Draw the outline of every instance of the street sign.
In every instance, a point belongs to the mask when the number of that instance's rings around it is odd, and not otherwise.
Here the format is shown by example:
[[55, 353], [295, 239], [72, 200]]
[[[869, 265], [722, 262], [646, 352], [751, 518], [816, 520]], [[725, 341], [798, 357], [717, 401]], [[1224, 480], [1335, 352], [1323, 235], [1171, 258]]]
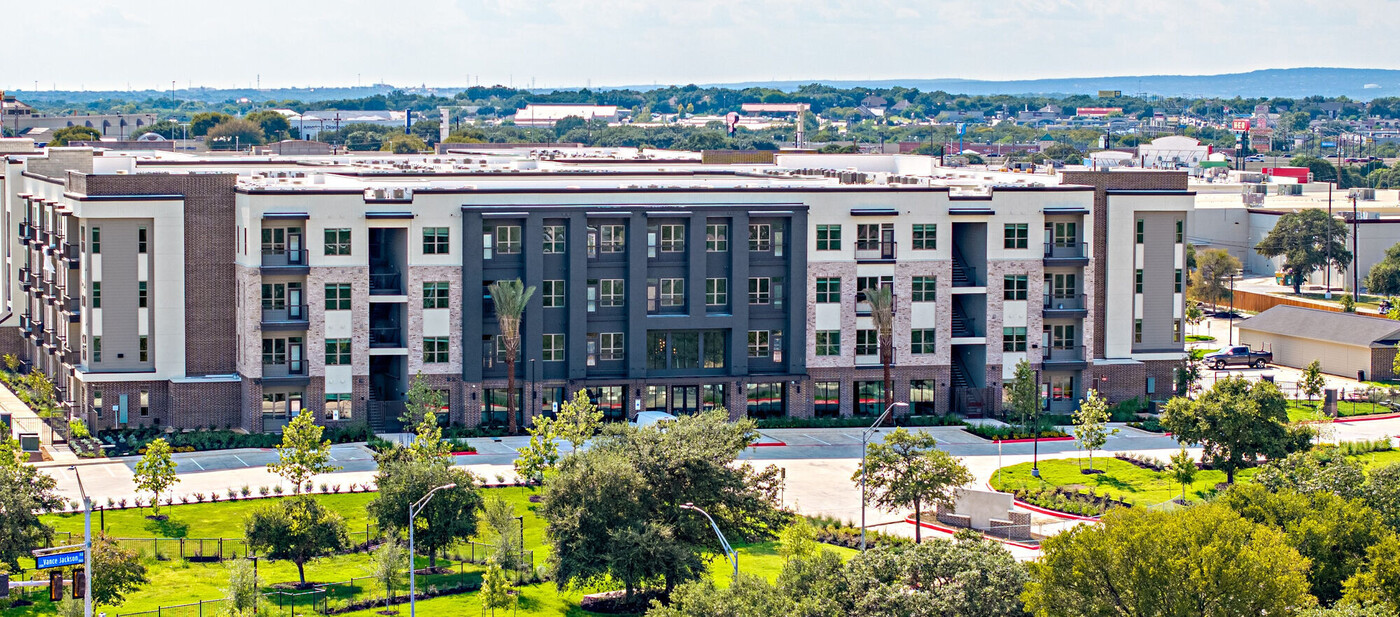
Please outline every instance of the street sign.
[[80, 550], [74, 552], [58, 553], [36, 557], [36, 569], [44, 569], [77, 565], [84, 564], [84, 552]]
[[1331, 148], [1336, 147], [1336, 142], [1325, 141], [1323, 142], [1322, 142], [1321, 146], [1325, 148]]

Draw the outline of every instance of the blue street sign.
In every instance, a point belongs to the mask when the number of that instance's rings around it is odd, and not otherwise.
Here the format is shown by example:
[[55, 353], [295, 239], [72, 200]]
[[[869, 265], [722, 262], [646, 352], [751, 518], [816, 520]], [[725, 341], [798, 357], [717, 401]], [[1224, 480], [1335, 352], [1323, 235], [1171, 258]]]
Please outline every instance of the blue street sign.
[[1326, 141], [1321, 143], [1322, 147], [1327, 148], [1331, 148], [1336, 146], [1335, 142]]
[[80, 550], [75, 552], [58, 553], [36, 557], [36, 569], [44, 569], [76, 565], [80, 565], [84, 563], [84, 552]]

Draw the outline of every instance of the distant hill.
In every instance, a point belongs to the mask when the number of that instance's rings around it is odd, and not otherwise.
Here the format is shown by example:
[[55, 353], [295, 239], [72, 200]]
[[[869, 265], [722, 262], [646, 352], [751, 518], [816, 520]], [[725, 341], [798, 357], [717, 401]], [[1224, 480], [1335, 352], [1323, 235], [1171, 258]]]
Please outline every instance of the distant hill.
[[[719, 83], [705, 85], [731, 88], [764, 87], [790, 91], [814, 82], [842, 88], [858, 87], [885, 88], [900, 86], [927, 91], [941, 90], [949, 93], [979, 95], [1061, 94], [1095, 94], [1100, 90], [1120, 90], [1126, 95], [1184, 96], [1193, 98], [1274, 97], [1299, 98], [1310, 96], [1345, 96], [1355, 100], [1368, 100], [1379, 97], [1400, 96], [1400, 70], [1335, 68], [1262, 69], [1244, 73], [1209, 75], [1165, 75], [1094, 77], [996, 81], [967, 79], [899, 79], [864, 81], [822, 80]], [[638, 85], [635, 89], [651, 89]]]

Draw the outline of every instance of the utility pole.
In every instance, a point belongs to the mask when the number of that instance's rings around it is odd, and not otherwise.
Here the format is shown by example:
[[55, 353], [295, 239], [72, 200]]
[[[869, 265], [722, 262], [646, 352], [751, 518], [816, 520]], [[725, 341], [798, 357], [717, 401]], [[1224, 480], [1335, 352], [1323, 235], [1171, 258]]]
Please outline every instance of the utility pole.
[[[1326, 249], [1327, 257], [1325, 269], [1325, 291], [1324, 298], [1330, 300], [1332, 297], [1330, 281], [1330, 276], [1332, 268], [1331, 249], [1331, 244], [1329, 240], [1326, 244]], [[1329, 182], [1328, 190], [1328, 218], [1329, 222], [1333, 220], [1332, 199], [1332, 195], [1333, 183]]]
[[[1352, 226], [1352, 239], [1353, 247], [1351, 264], [1353, 288], [1352, 294], [1354, 303], [1359, 302], [1358, 234], [1357, 196], [1354, 192], [1351, 197], [1353, 207]], [[1330, 246], [1330, 232], [1328, 242]]]

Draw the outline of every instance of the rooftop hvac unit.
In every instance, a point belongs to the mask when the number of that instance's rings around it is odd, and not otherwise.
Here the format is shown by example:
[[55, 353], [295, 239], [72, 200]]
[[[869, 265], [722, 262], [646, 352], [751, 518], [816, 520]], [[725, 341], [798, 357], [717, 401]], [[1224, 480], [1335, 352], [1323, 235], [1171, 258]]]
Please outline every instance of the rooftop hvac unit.
[[393, 191], [393, 198], [397, 200], [402, 200], [408, 198], [408, 194], [406, 189], [402, 188], [394, 188]]
[[1275, 186], [1275, 194], [1283, 196], [1301, 196], [1303, 193], [1303, 186], [1300, 184], [1280, 184]]
[[1375, 201], [1375, 188], [1353, 188], [1349, 190], [1348, 197], [1366, 201]]
[[1263, 195], [1267, 193], [1267, 185], [1261, 184], [1247, 184], [1242, 186], [1242, 193], [1246, 195], [1254, 194]]

